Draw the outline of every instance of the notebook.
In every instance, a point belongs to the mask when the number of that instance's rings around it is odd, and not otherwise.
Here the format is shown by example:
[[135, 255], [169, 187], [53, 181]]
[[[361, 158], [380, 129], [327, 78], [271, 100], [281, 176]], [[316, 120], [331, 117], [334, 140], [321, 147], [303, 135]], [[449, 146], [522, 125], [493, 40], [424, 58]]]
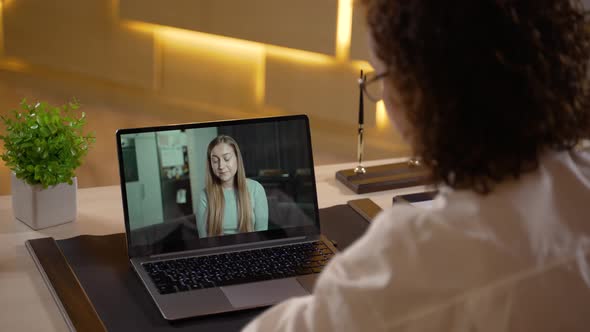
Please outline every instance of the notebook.
[[320, 232], [319, 218], [309, 123], [305, 115], [278, 117], [170, 125], [157, 127], [120, 129], [116, 133], [128, 252], [131, 265], [164, 318], [173, 320], [271, 305], [288, 298], [310, 293], [318, 275], [337, 250]]

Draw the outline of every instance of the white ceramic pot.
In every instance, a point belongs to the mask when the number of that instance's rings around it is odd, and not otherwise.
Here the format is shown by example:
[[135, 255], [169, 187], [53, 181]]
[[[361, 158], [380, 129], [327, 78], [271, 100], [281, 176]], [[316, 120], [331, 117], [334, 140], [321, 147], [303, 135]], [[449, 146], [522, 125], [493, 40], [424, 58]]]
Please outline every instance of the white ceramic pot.
[[11, 171], [11, 181], [12, 203], [14, 216], [19, 220], [34, 229], [37, 230], [73, 221], [76, 219], [77, 209], [77, 177], [72, 178], [73, 184], [62, 183], [55, 186], [44, 189], [41, 185], [35, 185], [31, 186], [22, 180], [17, 178], [15, 174]]

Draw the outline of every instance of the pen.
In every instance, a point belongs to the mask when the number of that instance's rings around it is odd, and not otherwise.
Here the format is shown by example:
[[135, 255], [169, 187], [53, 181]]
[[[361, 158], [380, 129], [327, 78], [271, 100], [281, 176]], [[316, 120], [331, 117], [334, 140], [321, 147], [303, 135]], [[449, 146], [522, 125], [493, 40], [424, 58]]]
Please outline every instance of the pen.
[[[359, 85], [360, 89], [359, 94], [360, 101], [359, 99], [359, 106], [358, 123], [360, 129], [364, 123], [364, 100], [363, 96], [362, 85]], [[363, 81], [363, 71], [361, 70], [360, 78], [362, 82], [367, 82], [365, 81], [367, 80]]]
[[363, 89], [364, 82], [366, 82], [366, 77], [361, 69], [359, 89], [359, 104], [358, 127], [358, 138], [357, 151], [358, 165], [354, 171], [357, 174], [366, 174], [366, 169], [362, 166], [363, 148], [363, 136], [364, 114]]

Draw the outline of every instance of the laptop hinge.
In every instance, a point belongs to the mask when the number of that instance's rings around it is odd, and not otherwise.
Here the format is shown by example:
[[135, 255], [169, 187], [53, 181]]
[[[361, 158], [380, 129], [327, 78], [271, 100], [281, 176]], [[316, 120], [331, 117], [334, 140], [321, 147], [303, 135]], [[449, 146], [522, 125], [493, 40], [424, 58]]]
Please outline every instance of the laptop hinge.
[[217, 247], [190, 250], [177, 252], [153, 255], [147, 256], [151, 259], [159, 259], [171, 257], [176, 257], [193, 256], [196, 254], [202, 255], [202, 254], [231, 251], [237, 251], [241, 249], [247, 250], [248, 249], [270, 247], [280, 245], [285, 245], [293, 243], [297, 243], [308, 240], [313, 241], [317, 240], [319, 237], [302, 236], [300, 237], [296, 237], [285, 239], [281, 239], [262, 241], [251, 243], [240, 244]]

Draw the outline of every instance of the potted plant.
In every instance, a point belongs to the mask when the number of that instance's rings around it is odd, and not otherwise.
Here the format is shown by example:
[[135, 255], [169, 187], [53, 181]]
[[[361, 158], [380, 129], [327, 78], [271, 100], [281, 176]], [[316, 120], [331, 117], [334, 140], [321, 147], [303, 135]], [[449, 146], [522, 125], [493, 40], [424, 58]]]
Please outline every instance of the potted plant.
[[90, 145], [96, 140], [92, 134], [83, 134], [83, 128], [86, 122], [85, 114], [76, 115], [79, 105], [75, 100], [58, 107], [52, 106], [44, 102], [29, 105], [24, 99], [20, 105], [20, 111], [14, 110], [13, 117], [1, 117], [6, 127], [6, 135], [0, 135], [0, 139], [4, 141], [5, 151], [1, 156], [11, 171], [11, 187], [14, 217], [35, 229], [40, 229], [72, 221], [76, 219], [77, 197], [76, 199], [77, 181], [74, 171], [81, 165], [83, 157], [87, 154]]

